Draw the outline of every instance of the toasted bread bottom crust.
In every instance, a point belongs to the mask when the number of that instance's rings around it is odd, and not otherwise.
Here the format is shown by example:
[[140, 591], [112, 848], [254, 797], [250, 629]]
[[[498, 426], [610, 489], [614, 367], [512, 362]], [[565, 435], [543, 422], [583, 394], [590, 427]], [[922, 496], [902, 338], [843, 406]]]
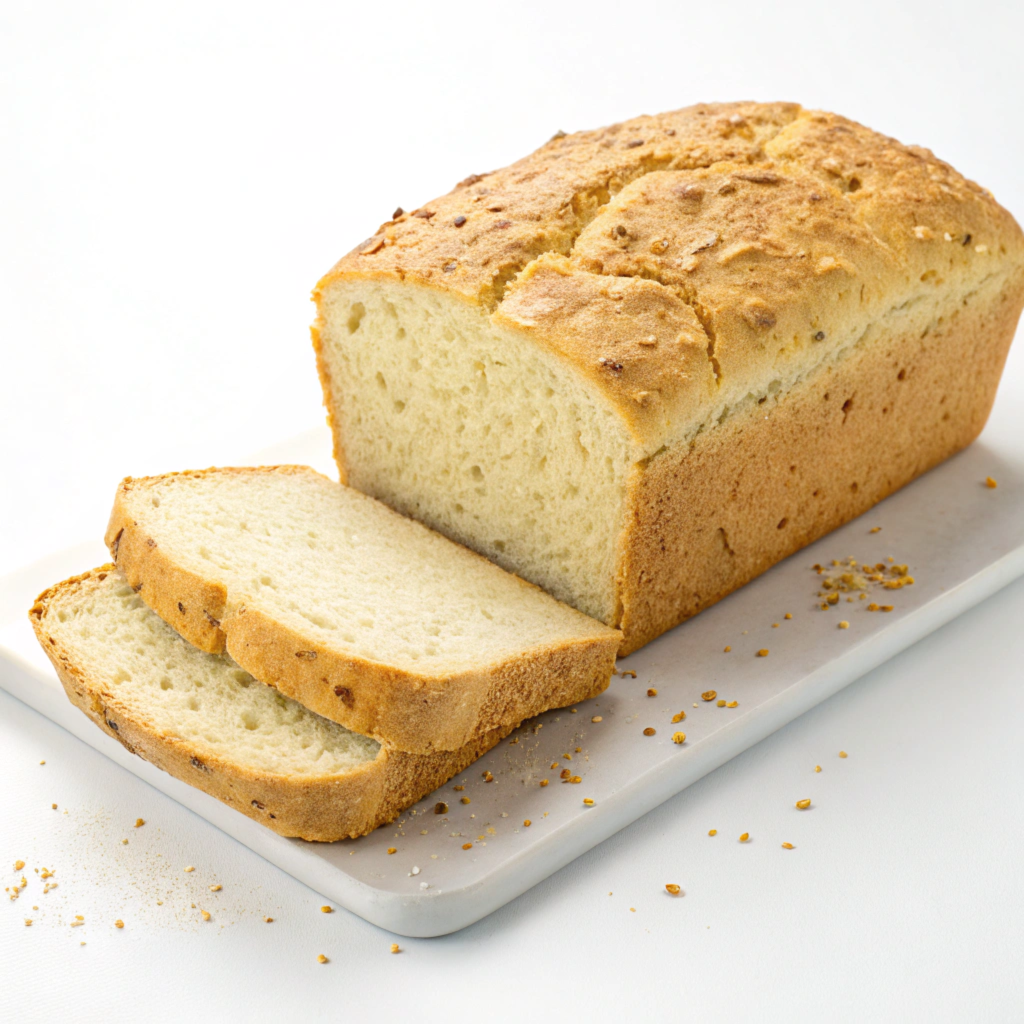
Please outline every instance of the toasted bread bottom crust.
[[698, 436], [692, 443], [665, 450], [635, 474], [629, 504], [633, 514], [626, 532], [620, 577], [624, 656], [713, 604], [786, 557], [852, 519], [975, 440], [987, 420], [1024, 300], [1024, 284], [1018, 276], [984, 287], [935, 323], [869, 337], [837, 365], [823, 367], [779, 397], [771, 397]]
[[51, 660], [71, 702], [105, 732], [119, 741], [126, 749], [286, 837], [328, 842], [361, 836], [395, 819], [401, 812], [457, 774], [497, 744], [516, 726], [508, 725], [491, 731], [456, 750], [419, 756], [383, 746], [375, 760], [340, 775], [288, 776], [267, 773], [225, 760], [189, 742], [154, 729], [113, 694], [103, 680], [89, 675], [78, 663], [73, 652], [47, 630], [48, 606], [57, 598], [103, 579], [116, 568], [110, 564], [62, 582], [40, 595], [29, 614], [39, 642]]

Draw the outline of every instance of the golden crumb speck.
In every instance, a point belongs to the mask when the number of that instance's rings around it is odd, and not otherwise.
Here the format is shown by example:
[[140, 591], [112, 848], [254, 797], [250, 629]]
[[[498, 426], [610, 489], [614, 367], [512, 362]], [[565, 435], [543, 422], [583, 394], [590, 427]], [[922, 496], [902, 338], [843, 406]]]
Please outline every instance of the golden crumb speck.
[[787, 612], [788, 613], [785, 613], [784, 617], [786, 620], [790, 620], [793, 618], [792, 614]]
[[725, 699], [721, 698], [716, 702], [716, 707], [725, 707], [726, 703]]
[[788, 842], [784, 842], [781, 844], [784, 849], [790, 850], [794, 848], [793, 844]]
[[529, 819], [525, 819], [523, 822], [524, 827], [529, 827], [532, 825], [532, 821]]
[[985, 486], [991, 489], [995, 489], [998, 485], [996, 480], [990, 476], [987, 476], [985, 482]]
[[843, 620], [838, 623], [838, 628], [843, 629], [849, 629], [849, 621]]
[[133, 827], [137, 828], [141, 827], [145, 824], [145, 820], [141, 818], [137, 818]]
[[194, 871], [195, 870], [194, 866], [189, 865], [184, 868], [184, 872], [189, 873]]
[[758, 649], [756, 657], [766, 657], [770, 654], [769, 649]]
[[392, 855], [396, 853], [397, 849], [394, 847], [389, 847], [386, 851], [388, 855]]
[[213, 884], [209, 886], [209, 891], [214, 892], [221, 891], [222, 887], [220, 884]]
[[318, 963], [325, 964], [329, 962], [327, 957], [323, 954], [318, 954], [317, 959]]
[[713, 837], [713, 836], [717, 835], [717, 829], [710, 829], [708, 833], [708, 835]]
[[656, 730], [652, 727], [646, 727], [643, 731], [643, 735], [648, 736], [653, 736], [656, 734]]
[[274, 919], [273, 918], [268, 916], [269, 917], [264, 917], [264, 922], [267, 923], [272, 923]]
[[820, 765], [816, 765], [814, 769], [816, 773], [821, 773], [822, 769]]
[[208, 922], [211, 920], [211, 916], [209, 912], [205, 910], [200, 911], [203, 922]]
[[647, 697], [656, 697], [658, 694], [658, 690], [654, 688], [648, 688], [647, 693]]
[[22, 870], [25, 866], [25, 862], [22, 860], [16, 860], [14, 863], [14, 870], [18, 871]]
[[325, 905], [320, 907], [321, 913], [328, 914], [333, 913], [333, 909], [330, 905]]
[[390, 954], [398, 954], [400, 951], [400, 946], [396, 943], [392, 943], [390, 946]]
[[33, 923], [32, 919], [27, 918], [23, 920], [26, 927], [30, 927]]
[[870, 528], [869, 533], [873, 534], [881, 531], [882, 527], [877, 526]]
[[679, 711], [671, 720], [671, 724], [676, 724], [686, 719], [686, 711]]
[[673, 896], [677, 896], [681, 894], [681, 888], [678, 884], [672, 883], [667, 883], [665, 886], [666, 891]]
[[602, 716], [593, 716], [591, 720], [593, 724], [594, 723], [600, 723], [604, 720]]
[[728, 645], [724, 647], [723, 651], [724, 653], [728, 653], [732, 651], [731, 645]]
[[729, 701], [725, 706], [728, 708], [734, 708], [738, 707], [738, 701]]
[[686, 739], [686, 734], [683, 732], [675, 732], [672, 736], [673, 743], [678, 744], [683, 744]]
[[796, 808], [803, 810], [808, 809], [811, 805], [811, 799], [809, 798], [799, 799], [795, 804]]
[[545, 787], [549, 785], [549, 781], [548, 779], [544, 779], [539, 782], [539, 786], [541, 787]]
[[779, 628], [779, 623], [773, 623], [772, 626], [772, 628]]
[[460, 798], [460, 804], [467, 805], [471, 803], [471, 798], [464, 796]]
[[595, 801], [591, 798], [584, 798], [582, 803], [586, 806], [594, 806]]
[[124, 929], [124, 923], [122, 919], [117, 919], [114, 923], [115, 928], [120, 929]]
[[455, 791], [460, 792], [464, 790], [464, 785], [455, 785], [453, 788]]
[[848, 756], [847, 752], [841, 750], [838, 756], [841, 758], [847, 758]]
[[749, 839], [749, 833], [745, 832], [739, 836], [739, 842], [747, 842]]
[[717, 696], [717, 691], [713, 690], [709, 690], [702, 693], [701, 696], [702, 700], [709, 702], [715, 700]]

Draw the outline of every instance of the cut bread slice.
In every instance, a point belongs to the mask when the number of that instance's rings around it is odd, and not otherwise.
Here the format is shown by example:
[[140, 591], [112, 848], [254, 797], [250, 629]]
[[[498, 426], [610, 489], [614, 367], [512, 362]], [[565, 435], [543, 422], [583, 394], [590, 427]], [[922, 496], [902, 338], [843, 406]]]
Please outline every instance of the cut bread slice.
[[207, 655], [185, 641], [145, 605], [113, 565], [108, 565], [55, 585], [40, 596], [29, 614], [39, 641], [52, 662], [72, 703], [128, 750], [283, 835], [327, 842], [362, 835], [385, 823], [472, 763], [511, 730], [507, 727], [489, 732], [458, 750], [419, 755], [399, 751], [326, 720], [253, 678], [226, 655]]
[[118, 490], [106, 539], [115, 560], [144, 602], [193, 644], [212, 654], [225, 650], [246, 670], [321, 715], [365, 735], [414, 753], [458, 749], [475, 737], [514, 724], [543, 711], [593, 697], [609, 685], [620, 634], [381, 503], [303, 467], [285, 466], [254, 469], [214, 469], [123, 481]]

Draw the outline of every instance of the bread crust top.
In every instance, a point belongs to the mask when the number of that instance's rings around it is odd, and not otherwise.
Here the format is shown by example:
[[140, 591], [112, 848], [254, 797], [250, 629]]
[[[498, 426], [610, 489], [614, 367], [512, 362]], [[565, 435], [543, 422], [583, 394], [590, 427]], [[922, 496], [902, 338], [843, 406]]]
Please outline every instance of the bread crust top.
[[793, 378], [861, 337], [872, 324], [913, 304], [957, 291], [966, 295], [994, 274], [1024, 276], [1024, 237], [1014, 218], [983, 189], [923, 148], [905, 145], [840, 116], [787, 103], [703, 104], [552, 139], [533, 154], [502, 170], [468, 177], [448, 194], [382, 225], [373, 236], [344, 257], [317, 285], [316, 300], [340, 283], [376, 280], [424, 286], [477, 305], [498, 329], [522, 330], [571, 363], [616, 410], [639, 447], [649, 452], [694, 430], [712, 414], [775, 379]]

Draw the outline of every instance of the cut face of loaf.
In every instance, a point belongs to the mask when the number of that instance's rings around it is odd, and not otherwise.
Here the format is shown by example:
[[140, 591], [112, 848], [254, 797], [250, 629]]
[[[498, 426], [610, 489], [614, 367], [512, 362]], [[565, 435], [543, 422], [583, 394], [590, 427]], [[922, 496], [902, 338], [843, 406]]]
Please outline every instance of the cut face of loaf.
[[383, 226], [320, 281], [314, 341], [342, 479], [474, 549], [625, 634], [621, 654], [630, 652], [870, 506], [972, 441], [985, 423], [1024, 298], [1024, 241], [1015, 221], [991, 196], [928, 152], [881, 136], [842, 118], [785, 104], [706, 105], [555, 139], [516, 165], [464, 181], [451, 193]]
[[418, 755], [397, 751], [321, 717], [256, 680], [226, 655], [205, 654], [186, 642], [147, 607], [113, 566], [105, 566], [57, 585], [40, 596], [30, 614], [38, 639], [55, 667], [70, 700], [103, 730], [139, 756], [284, 835], [325, 842], [366, 834], [448, 780], [497, 743], [509, 729], [495, 731], [457, 751]]
[[106, 539], [114, 558], [143, 601], [191, 643], [213, 654], [225, 650], [245, 669], [322, 716], [414, 754], [456, 749], [493, 730], [512, 727], [541, 711], [596, 696], [610, 681], [619, 634], [377, 501], [301, 466], [255, 469], [219, 469], [124, 481], [118, 490]]

